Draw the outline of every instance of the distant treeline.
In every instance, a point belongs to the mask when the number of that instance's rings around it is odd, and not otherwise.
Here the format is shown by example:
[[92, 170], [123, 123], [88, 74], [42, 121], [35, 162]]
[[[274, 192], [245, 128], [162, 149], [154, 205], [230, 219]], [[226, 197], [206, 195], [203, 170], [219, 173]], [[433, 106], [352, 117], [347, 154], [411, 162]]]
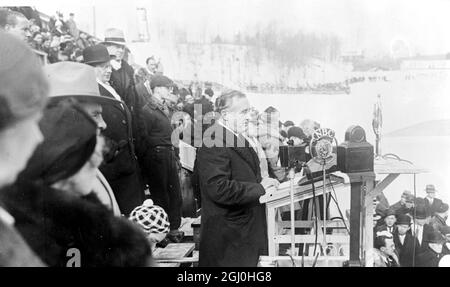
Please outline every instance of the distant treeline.
[[[264, 58], [262, 57], [266, 56], [284, 66], [291, 67], [300, 66], [305, 64], [312, 58], [317, 58], [326, 61], [333, 61], [339, 58], [341, 44], [339, 39], [335, 36], [329, 35], [321, 35], [299, 31], [294, 33], [278, 27], [276, 23], [272, 22], [264, 26], [260, 26], [256, 31], [235, 34], [233, 39], [225, 39], [218, 35], [212, 38], [210, 43], [217, 44], [225, 44], [242, 45], [251, 49], [253, 59], [258, 65]], [[184, 31], [177, 28], [176, 42], [180, 44], [188, 42]]]

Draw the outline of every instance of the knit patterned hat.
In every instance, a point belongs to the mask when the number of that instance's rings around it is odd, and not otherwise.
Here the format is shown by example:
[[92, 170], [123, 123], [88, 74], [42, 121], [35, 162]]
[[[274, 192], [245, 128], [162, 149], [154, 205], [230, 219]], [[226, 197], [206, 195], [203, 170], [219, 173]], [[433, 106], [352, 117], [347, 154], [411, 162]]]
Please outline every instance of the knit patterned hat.
[[131, 213], [129, 219], [137, 223], [147, 234], [156, 233], [168, 233], [170, 224], [168, 220], [168, 216], [166, 212], [161, 207], [154, 205], [152, 199], [146, 199], [142, 205], [135, 208]]

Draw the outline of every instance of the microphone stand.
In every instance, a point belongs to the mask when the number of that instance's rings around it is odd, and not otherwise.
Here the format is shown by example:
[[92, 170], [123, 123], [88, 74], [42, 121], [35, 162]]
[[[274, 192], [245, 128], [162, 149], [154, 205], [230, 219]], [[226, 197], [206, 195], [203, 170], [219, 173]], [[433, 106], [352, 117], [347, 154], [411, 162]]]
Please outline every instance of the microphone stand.
[[292, 259], [295, 255], [296, 257], [295, 244], [295, 222], [294, 201], [294, 189], [295, 167], [291, 167], [289, 171], [290, 187], [290, 210], [291, 230], [291, 253]]

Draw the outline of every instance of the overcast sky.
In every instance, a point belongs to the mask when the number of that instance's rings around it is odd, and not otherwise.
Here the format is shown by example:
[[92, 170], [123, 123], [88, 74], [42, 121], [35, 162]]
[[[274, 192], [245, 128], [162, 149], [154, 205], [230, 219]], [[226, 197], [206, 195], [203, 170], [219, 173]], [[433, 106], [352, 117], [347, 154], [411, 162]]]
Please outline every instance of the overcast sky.
[[63, 11], [66, 15], [70, 12], [74, 12], [81, 27], [92, 30], [94, 13], [92, 7], [95, 6], [98, 36], [102, 38], [104, 29], [114, 26], [125, 30], [129, 34], [135, 32], [137, 26], [136, 7], [147, 7], [150, 22], [167, 25], [176, 24], [193, 33], [204, 34], [208, 37], [216, 34], [229, 36], [240, 31], [250, 31], [274, 20], [279, 26], [294, 32], [298, 30], [338, 35], [341, 39], [345, 50], [364, 49], [368, 51], [389, 51], [394, 41], [401, 40], [408, 45], [412, 53], [430, 54], [450, 52], [450, 16], [450, 1], [446, 0], [300, 0], [152, 0], [118, 0], [113, 1], [99, 0], [53, 1], [48, 0], [26, 1], [17, 1], [5, 0], [16, 5], [28, 3], [48, 14], [53, 14], [57, 10]]

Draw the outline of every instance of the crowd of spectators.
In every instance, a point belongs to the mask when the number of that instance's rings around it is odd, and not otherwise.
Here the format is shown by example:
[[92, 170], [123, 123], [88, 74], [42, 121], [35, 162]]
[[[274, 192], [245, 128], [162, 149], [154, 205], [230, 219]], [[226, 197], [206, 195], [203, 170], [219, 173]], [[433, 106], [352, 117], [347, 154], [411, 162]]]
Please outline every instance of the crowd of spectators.
[[2, 9], [1, 13], [8, 13], [8, 11], [13, 11], [19, 13], [27, 18], [28, 22], [26, 40], [33, 49], [42, 52], [46, 53], [48, 62], [53, 63], [61, 61], [71, 61], [82, 62], [82, 50], [99, 42], [96, 38], [78, 29], [75, 19], [75, 15], [72, 13], [69, 14], [69, 18], [65, 18], [63, 14], [57, 11], [55, 15], [50, 17], [47, 22], [42, 20], [39, 12], [29, 7], [10, 7]]

